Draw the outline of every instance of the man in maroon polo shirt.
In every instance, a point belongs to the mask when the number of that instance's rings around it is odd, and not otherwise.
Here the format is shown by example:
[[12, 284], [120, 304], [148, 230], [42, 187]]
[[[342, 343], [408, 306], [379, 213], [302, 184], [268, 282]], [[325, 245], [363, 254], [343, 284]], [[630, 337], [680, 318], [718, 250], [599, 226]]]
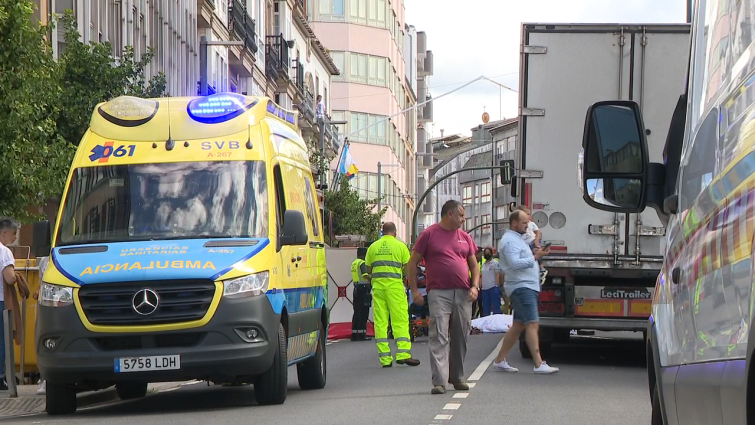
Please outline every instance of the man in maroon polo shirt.
[[[472, 303], [478, 298], [480, 290], [480, 273], [476, 257], [477, 246], [468, 233], [462, 230], [465, 214], [464, 206], [458, 201], [450, 200], [443, 205], [441, 212], [441, 222], [428, 227], [419, 237], [414, 246], [408, 265], [408, 279], [415, 302], [422, 306], [424, 301], [417, 287], [416, 276], [418, 264], [424, 259], [426, 268], [426, 287], [430, 313], [429, 328], [429, 344], [433, 386], [432, 394], [445, 394], [447, 382], [452, 384], [456, 390], [468, 390], [469, 386], [464, 381], [463, 363], [467, 350], [467, 341], [471, 328]], [[472, 277], [470, 286], [470, 271]]]

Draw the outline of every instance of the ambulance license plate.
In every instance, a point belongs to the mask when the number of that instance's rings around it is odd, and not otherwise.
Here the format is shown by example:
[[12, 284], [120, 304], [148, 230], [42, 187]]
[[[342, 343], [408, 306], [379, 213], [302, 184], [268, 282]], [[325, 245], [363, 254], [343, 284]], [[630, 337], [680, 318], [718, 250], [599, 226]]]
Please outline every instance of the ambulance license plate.
[[116, 373], [135, 372], [160, 371], [163, 370], [176, 370], [180, 369], [180, 355], [169, 355], [167, 356], [150, 356], [140, 357], [116, 358], [114, 362], [114, 369]]

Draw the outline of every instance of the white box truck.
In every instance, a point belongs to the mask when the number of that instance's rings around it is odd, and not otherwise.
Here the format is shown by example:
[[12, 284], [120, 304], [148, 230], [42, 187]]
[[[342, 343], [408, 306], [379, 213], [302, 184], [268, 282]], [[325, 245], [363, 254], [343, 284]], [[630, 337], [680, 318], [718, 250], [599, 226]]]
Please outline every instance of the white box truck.
[[[551, 254], [542, 260], [549, 273], [540, 295], [541, 350], [546, 354], [552, 342], [567, 342], [572, 330], [629, 331], [646, 332], [654, 287], [663, 259], [666, 232], [655, 211], [648, 209], [638, 214], [611, 213], [598, 210], [577, 198], [583, 191], [577, 184], [577, 166], [585, 125], [585, 111], [595, 102], [607, 100], [634, 100], [640, 105], [645, 122], [651, 162], [663, 162], [663, 151], [672, 115], [685, 86], [690, 44], [690, 26], [686, 24], [623, 25], [619, 24], [523, 24], [521, 36], [519, 107], [519, 134], [512, 192], [519, 203], [531, 208], [531, 219], [540, 227], [543, 243], [551, 243]], [[589, 189], [595, 196], [601, 197], [602, 187]], [[529, 356], [526, 344], [522, 343], [522, 355]], [[616, 160], [620, 161], [621, 152], [616, 152]]]

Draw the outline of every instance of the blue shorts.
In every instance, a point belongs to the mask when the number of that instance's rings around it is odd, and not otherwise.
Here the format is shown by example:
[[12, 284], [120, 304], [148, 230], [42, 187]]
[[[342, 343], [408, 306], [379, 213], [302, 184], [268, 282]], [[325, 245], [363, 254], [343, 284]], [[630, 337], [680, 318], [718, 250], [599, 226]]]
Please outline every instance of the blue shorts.
[[518, 321], [526, 325], [533, 323], [537, 323], [539, 321], [538, 308], [538, 298], [539, 294], [537, 291], [527, 288], [519, 288], [510, 293], [510, 300], [514, 311], [513, 314], [513, 320]]

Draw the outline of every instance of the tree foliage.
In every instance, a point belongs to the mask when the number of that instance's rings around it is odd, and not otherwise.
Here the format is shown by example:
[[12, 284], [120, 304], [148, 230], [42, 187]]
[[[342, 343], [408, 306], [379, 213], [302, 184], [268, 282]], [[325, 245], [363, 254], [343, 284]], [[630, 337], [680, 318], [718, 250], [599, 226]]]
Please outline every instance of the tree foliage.
[[88, 127], [92, 113], [98, 103], [123, 95], [151, 98], [165, 96], [166, 80], [164, 73], [160, 73], [147, 80], [145, 75], [147, 66], [154, 58], [154, 50], [150, 50], [137, 59], [132, 46], [125, 47], [121, 58], [117, 59], [113, 54], [113, 49], [110, 42], [85, 44], [81, 41], [74, 14], [68, 9], [61, 20], [65, 33], [65, 49], [60, 58], [63, 95], [61, 101], [61, 112], [57, 121], [58, 128], [63, 137], [71, 144], [77, 145]]
[[66, 48], [59, 61], [55, 61], [49, 35], [53, 26], [38, 26], [33, 17], [35, 4], [27, 0], [0, 0], [0, 116], [0, 215], [14, 216], [24, 222], [29, 222], [38, 216], [35, 212], [47, 199], [60, 197], [75, 149], [89, 124], [93, 110], [97, 104], [121, 95], [144, 97], [157, 97], [165, 95], [166, 79], [162, 73], [147, 80], [145, 70], [154, 57], [153, 50], [136, 59], [133, 48], [127, 46], [119, 59], [113, 56], [111, 47], [108, 43], [86, 45], [80, 41], [75, 19], [71, 11], [67, 11], [62, 21], [65, 32]]
[[361, 199], [358, 193], [350, 185], [346, 176], [341, 176], [341, 180], [337, 190], [333, 191], [326, 191], [324, 196], [326, 215], [331, 210], [333, 215], [331, 232], [329, 221], [326, 216], [326, 234], [341, 235], [364, 235], [369, 242], [378, 238], [381, 224], [381, 220], [387, 209], [385, 206], [380, 212], [373, 212], [377, 203], [377, 199]]
[[51, 46], [46, 36], [48, 28], [32, 24], [33, 8], [32, 2], [15, 0], [0, 0], [0, 95], [0, 215], [12, 215], [26, 222], [35, 215], [32, 207], [42, 205], [46, 198], [60, 194], [70, 160], [72, 151], [57, 131], [56, 118], [59, 113], [62, 92], [59, 82], [59, 69], [53, 58]]

